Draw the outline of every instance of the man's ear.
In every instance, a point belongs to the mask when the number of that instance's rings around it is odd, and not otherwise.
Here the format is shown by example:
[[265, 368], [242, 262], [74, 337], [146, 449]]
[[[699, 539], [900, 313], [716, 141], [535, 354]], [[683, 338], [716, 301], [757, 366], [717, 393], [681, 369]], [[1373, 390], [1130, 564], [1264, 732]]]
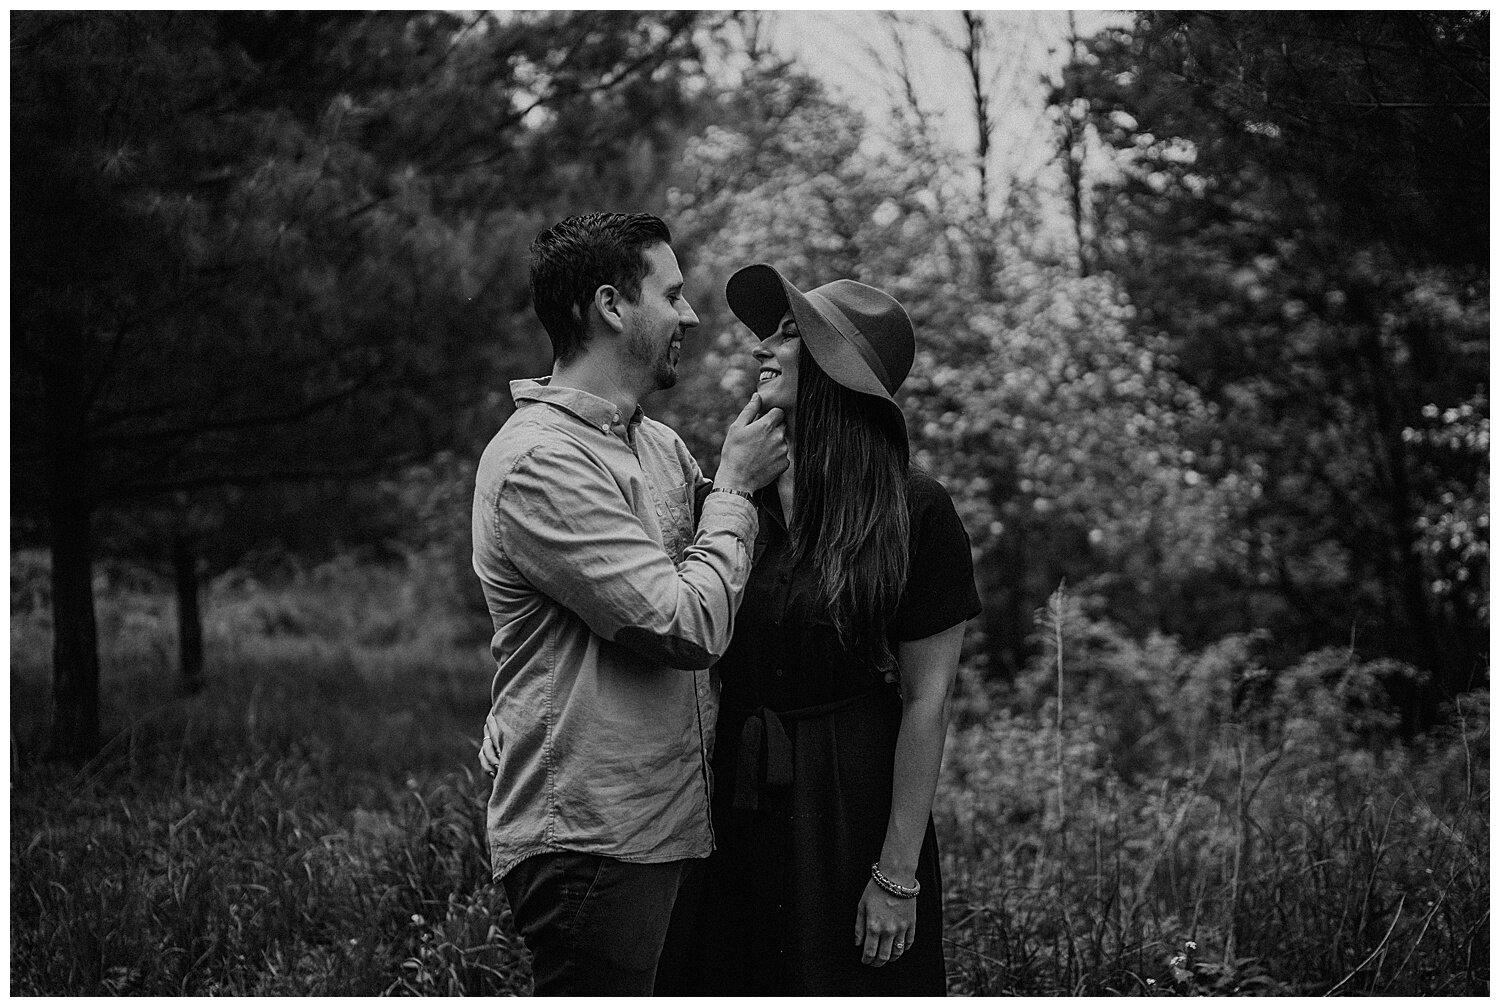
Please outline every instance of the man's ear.
[[606, 326], [616, 332], [623, 331], [624, 324], [621, 310], [621, 306], [624, 299], [620, 291], [611, 285], [602, 285], [596, 289], [593, 301], [594, 307]]

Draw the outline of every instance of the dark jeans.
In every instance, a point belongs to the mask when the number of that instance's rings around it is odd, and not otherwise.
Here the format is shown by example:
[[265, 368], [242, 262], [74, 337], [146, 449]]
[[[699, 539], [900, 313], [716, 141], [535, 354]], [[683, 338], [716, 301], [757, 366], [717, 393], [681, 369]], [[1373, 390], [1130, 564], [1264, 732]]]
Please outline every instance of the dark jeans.
[[687, 861], [638, 865], [591, 854], [557, 853], [532, 856], [513, 867], [503, 881], [517, 929], [534, 957], [532, 966], [536, 995], [652, 995], [659, 958]]

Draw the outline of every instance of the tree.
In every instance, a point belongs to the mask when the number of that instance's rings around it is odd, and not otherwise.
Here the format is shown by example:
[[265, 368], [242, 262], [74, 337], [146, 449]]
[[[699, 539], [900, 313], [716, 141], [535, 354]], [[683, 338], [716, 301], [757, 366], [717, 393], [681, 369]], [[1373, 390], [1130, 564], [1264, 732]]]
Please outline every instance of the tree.
[[94, 514], [102, 507], [215, 488], [314, 478], [360, 479], [394, 471], [490, 424], [484, 413], [497, 373], [537, 353], [507, 330], [525, 304], [523, 251], [550, 202], [580, 191], [617, 192], [635, 169], [665, 157], [684, 76], [691, 72], [693, 13], [557, 12], [526, 17], [497, 13], [29, 13], [13, 19], [13, 244], [24, 251], [13, 264], [13, 477], [18, 505], [44, 511], [53, 557], [55, 628], [53, 754], [86, 757], [98, 743], [98, 664], [91, 589]]
[[1482, 493], [1474, 454], [1435, 449], [1424, 435], [1426, 410], [1483, 409], [1487, 398], [1487, 220], [1471, 208], [1487, 201], [1488, 14], [1467, 12], [1151, 13], [1091, 40], [1054, 95], [1061, 116], [1079, 112], [1114, 155], [1111, 175], [1102, 175], [1089, 211], [1096, 261], [1119, 277], [1139, 313], [1137, 326], [1163, 335], [1182, 375], [1217, 409], [1218, 422], [1203, 435], [1224, 447], [1222, 472], [1235, 472], [1252, 486], [1256, 501], [1238, 535], [1247, 625], [1268, 619], [1290, 649], [1356, 640], [1434, 670], [1445, 693], [1468, 687], [1483, 673], [1484, 617], [1474, 606], [1434, 592], [1435, 583], [1480, 582], [1482, 548], [1444, 552], [1468, 556], [1462, 577], [1440, 571], [1423, 537], [1442, 498]]
[[1143, 630], [1173, 615], [1170, 605], [1195, 575], [1220, 560], [1215, 537], [1233, 506], [1237, 484], [1209, 481], [1186, 446], [1186, 430], [1205, 421], [1206, 407], [1164, 365], [1159, 343], [1136, 338], [1127, 324], [1131, 309], [1112, 280], [1084, 277], [1034, 251], [1033, 216], [1019, 194], [999, 220], [977, 208], [966, 156], [954, 157], [926, 142], [919, 129], [892, 137], [888, 145], [866, 145], [862, 117], [830, 100], [816, 81], [771, 61], [749, 67], [742, 81], [722, 95], [715, 124], [685, 150], [686, 184], [674, 194], [673, 218], [689, 245], [683, 257], [705, 332], [702, 353], [664, 405], [701, 458], [710, 456], [734, 406], [751, 392], [750, 336], [726, 311], [718, 287], [735, 267], [768, 260], [805, 287], [843, 275], [884, 287], [902, 300], [915, 320], [920, 350], [903, 395], [916, 460], [952, 490], [978, 553], [988, 641], [983, 648], [998, 670], [1015, 670], [1025, 659], [1033, 612], [1065, 577], [1122, 613], [1122, 619]]

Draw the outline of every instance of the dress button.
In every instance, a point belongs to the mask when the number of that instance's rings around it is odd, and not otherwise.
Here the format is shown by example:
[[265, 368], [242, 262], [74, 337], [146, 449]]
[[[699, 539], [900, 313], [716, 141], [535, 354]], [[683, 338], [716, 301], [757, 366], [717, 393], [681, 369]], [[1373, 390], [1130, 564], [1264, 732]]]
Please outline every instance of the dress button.
[[783, 669], [779, 667], [775, 669], [775, 673], [776, 677], [783, 677], [784, 673]]

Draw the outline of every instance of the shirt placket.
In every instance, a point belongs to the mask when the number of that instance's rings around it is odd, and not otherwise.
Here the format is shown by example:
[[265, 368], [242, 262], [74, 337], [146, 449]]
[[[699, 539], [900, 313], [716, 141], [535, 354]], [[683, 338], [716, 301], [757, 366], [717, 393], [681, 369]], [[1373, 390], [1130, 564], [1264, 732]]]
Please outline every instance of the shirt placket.
[[[663, 473], [656, 472], [641, 458], [637, 437], [632, 434], [639, 429], [639, 410], [629, 425], [622, 425], [619, 412], [614, 413], [612, 426], [604, 427], [606, 433], [619, 438], [631, 451], [635, 458], [651, 499], [664, 540], [670, 540], [673, 550], [678, 554], [686, 529], [677, 527], [678, 516], [672, 513], [661, 490]], [[711, 843], [714, 835], [710, 811], [712, 770], [709, 763], [705, 721], [712, 709], [712, 704], [708, 702], [712, 684], [709, 670], [692, 671], [694, 684], [695, 720], [699, 760], [699, 772], [703, 798], [703, 809]], [[648, 458], [655, 458], [654, 453], [648, 452]], [[680, 560], [680, 555], [674, 555], [673, 560]]]

